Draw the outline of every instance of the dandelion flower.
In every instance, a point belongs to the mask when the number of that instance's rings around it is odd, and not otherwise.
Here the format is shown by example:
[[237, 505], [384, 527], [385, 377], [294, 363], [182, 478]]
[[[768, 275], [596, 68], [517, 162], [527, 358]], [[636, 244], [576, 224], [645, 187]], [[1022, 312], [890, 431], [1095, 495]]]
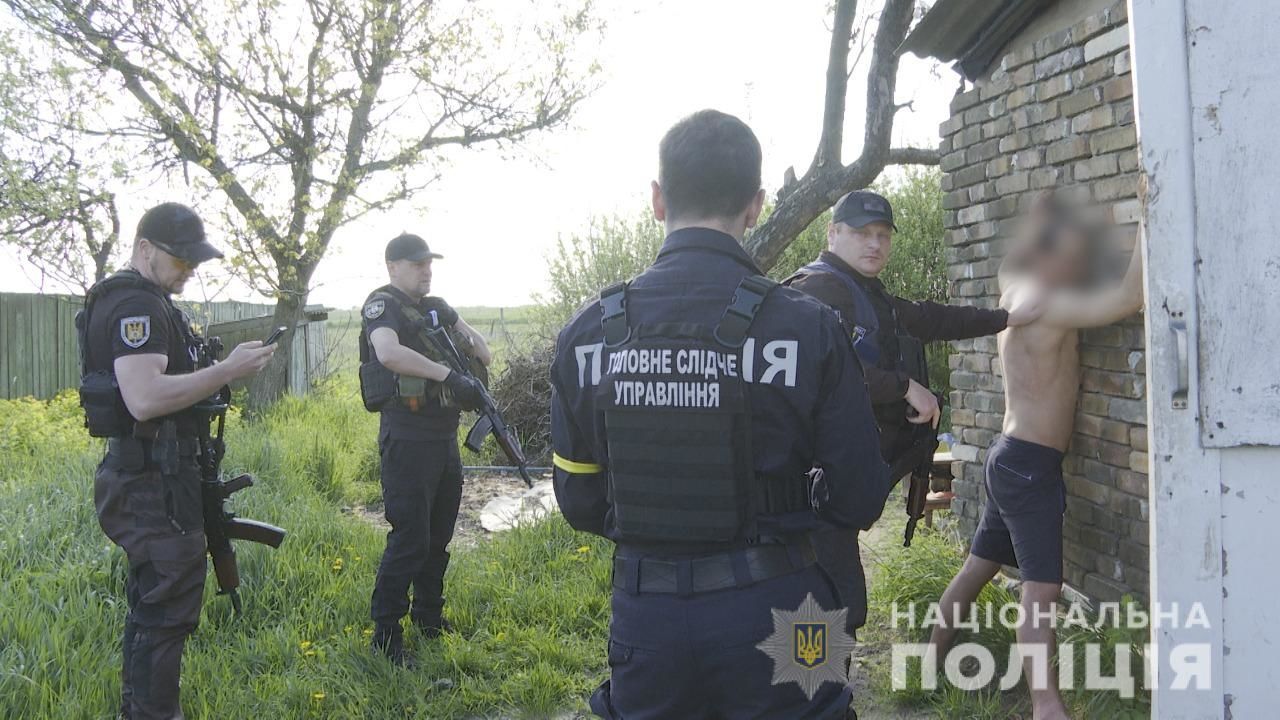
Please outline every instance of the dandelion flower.
[[586, 553], [590, 551], [590, 547], [585, 545], [584, 546], [580, 546], [577, 550], [578, 553]]
[[325, 700], [326, 694], [321, 691], [317, 691], [313, 692], [311, 696], [313, 701], [319, 702]]

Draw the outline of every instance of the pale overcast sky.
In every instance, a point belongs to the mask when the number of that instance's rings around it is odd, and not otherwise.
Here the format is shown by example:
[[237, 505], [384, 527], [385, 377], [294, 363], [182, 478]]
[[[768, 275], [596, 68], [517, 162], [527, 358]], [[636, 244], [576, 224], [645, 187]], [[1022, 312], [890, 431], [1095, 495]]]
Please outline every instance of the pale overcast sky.
[[[675, 120], [707, 106], [738, 115], [751, 125], [763, 143], [765, 189], [773, 194], [789, 165], [802, 175], [813, 155], [820, 125], [829, 33], [826, 0], [660, 0], [641, 3], [614, 0], [605, 9], [608, 24], [600, 55], [602, 87], [582, 104], [570, 127], [536, 138], [514, 154], [482, 151], [457, 154], [439, 182], [411, 206], [341, 229], [317, 273], [310, 301], [341, 307], [353, 307], [386, 279], [382, 253], [385, 242], [403, 229], [420, 234], [446, 259], [437, 261], [433, 291], [456, 305], [520, 305], [545, 286], [545, 257], [554, 249], [557, 236], [582, 229], [593, 215], [637, 212], [648, 205], [648, 182], [656, 176], [658, 139]], [[894, 145], [934, 146], [959, 76], [909, 55], [904, 58], [898, 84], [898, 102], [914, 101], [914, 109], [898, 113]], [[857, 69], [849, 95], [846, 162], [856, 156], [862, 137], [865, 67]], [[35, 286], [10, 249], [0, 251], [0, 290], [33, 291]], [[122, 221], [130, 236], [141, 210], [157, 202], [183, 197], [137, 197], [124, 200]], [[199, 284], [192, 282], [186, 296], [199, 299]]]

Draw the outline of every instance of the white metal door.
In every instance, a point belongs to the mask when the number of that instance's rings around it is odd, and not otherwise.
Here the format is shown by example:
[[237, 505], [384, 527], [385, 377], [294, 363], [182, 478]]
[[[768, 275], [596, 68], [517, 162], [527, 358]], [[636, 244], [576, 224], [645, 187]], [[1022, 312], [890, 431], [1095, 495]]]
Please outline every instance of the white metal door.
[[[1143, 165], [1146, 174], [1147, 362], [1149, 389], [1152, 600], [1161, 622], [1154, 630], [1156, 681], [1154, 716], [1161, 718], [1274, 718], [1280, 683], [1275, 654], [1280, 645], [1273, 609], [1278, 592], [1275, 553], [1280, 546], [1280, 487], [1275, 469], [1280, 462], [1280, 341], [1280, 154], [1271, 137], [1280, 118], [1280, 86], [1272, 77], [1280, 61], [1280, 46], [1272, 40], [1280, 24], [1269, 0], [1129, 0], [1136, 112]], [[1179, 658], [1200, 648], [1210, 665], [1208, 678], [1198, 674], [1188, 687], [1179, 687]], [[1209, 627], [1185, 625], [1198, 606]]]

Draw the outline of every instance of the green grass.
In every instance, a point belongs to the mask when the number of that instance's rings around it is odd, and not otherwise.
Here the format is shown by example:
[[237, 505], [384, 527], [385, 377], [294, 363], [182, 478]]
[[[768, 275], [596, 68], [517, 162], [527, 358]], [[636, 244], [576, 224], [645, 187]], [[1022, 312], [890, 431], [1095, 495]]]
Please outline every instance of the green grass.
[[[909, 550], [896, 541], [869, 551], [874, 558], [869, 585], [870, 616], [859, 640], [884, 647], [896, 642], [926, 643], [930, 629], [924, 622], [930, 603], [936, 603], [965, 560], [962, 545], [941, 532], [920, 527]], [[872, 689], [881, 701], [904, 708], [927, 709], [940, 718], [1007, 718], [1021, 713], [1030, 718], [1030, 704], [1024, 679], [1011, 691], [1001, 693], [997, 687], [1008, 665], [1011, 646], [1016, 641], [1014, 631], [999, 621], [998, 608], [1018, 601], [1015, 594], [1003, 586], [990, 584], [983, 588], [977, 602], [979, 609], [990, 605], [997, 621], [987, 624], [985, 608], [972, 619], [979, 620], [977, 631], [961, 630], [955, 644], [976, 643], [990, 650], [995, 660], [996, 679], [991, 689], [969, 692], [950, 685], [940, 667], [936, 690], [922, 689], [918, 661], [908, 663], [907, 687], [895, 690], [892, 686], [890, 656], [887, 651], [868, 665]], [[1073, 717], [1134, 719], [1150, 717], [1150, 696], [1142, 690], [1142, 645], [1147, 641], [1145, 629], [1096, 626], [1098, 618], [1089, 615], [1090, 627], [1058, 625], [1058, 645], [1072, 644], [1074, 654], [1075, 689], [1062, 692]], [[1086, 642], [1100, 645], [1102, 677], [1114, 676], [1115, 646], [1128, 645], [1132, 649], [1130, 675], [1139, 686], [1134, 698], [1124, 699], [1115, 691], [1084, 690]], [[898, 628], [892, 627], [892, 608], [896, 605], [904, 615], [914, 602], [914, 622], [901, 621]]]
[[[237, 512], [286, 527], [290, 534], [279, 551], [238, 544], [246, 613], [237, 621], [209, 578], [201, 627], [189, 643], [183, 667], [183, 702], [189, 717], [330, 718], [544, 716], [578, 706], [603, 675], [608, 616], [608, 544], [572, 531], [559, 517], [502, 534], [475, 548], [455, 552], [446, 583], [449, 617], [458, 631], [434, 642], [407, 634], [422, 664], [414, 671], [396, 668], [368, 652], [368, 599], [384, 540], [381, 532], [339, 510], [339, 504], [376, 492], [375, 418], [350, 397], [351, 384], [338, 383], [304, 399], [289, 398], [254, 423], [231, 417], [227, 472], [254, 471], [259, 484], [236, 497]], [[92, 510], [92, 476], [101, 448], [83, 434], [74, 395], [64, 394], [49, 403], [4, 400], [0, 405], [0, 703], [6, 718], [108, 718], [118, 701], [119, 639], [124, 613], [124, 555], [101, 534]]]

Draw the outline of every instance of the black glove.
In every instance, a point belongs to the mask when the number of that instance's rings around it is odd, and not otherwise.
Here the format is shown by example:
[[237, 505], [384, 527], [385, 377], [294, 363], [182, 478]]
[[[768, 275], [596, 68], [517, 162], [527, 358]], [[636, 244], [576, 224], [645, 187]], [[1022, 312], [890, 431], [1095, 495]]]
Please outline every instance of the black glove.
[[451, 393], [457, 406], [465, 410], [479, 410], [484, 405], [483, 386], [479, 381], [472, 377], [452, 370], [444, 381], [444, 385]]

